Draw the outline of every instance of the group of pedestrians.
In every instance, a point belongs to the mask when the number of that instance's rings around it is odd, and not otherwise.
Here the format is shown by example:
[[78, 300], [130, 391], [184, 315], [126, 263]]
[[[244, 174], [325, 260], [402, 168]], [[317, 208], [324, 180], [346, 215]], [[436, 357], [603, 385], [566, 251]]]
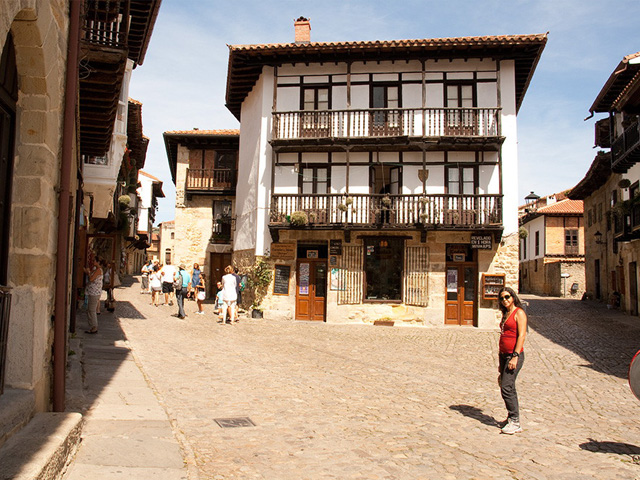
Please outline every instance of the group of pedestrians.
[[[199, 264], [195, 263], [190, 273], [186, 269], [186, 265], [180, 264], [177, 268], [168, 261], [163, 265], [156, 261], [149, 261], [141, 268], [141, 293], [151, 293], [152, 297], [151, 302], [154, 306], [165, 305], [172, 306], [174, 298], [178, 308], [176, 316], [182, 319], [187, 316], [184, 309], [184, 302], [188, 299], [196, 302], [198, 309], [195, 314], [204, 315], [204, 301], [206, 300], [207, 276], [200, 268]], [[241, 301], [241, 293], [244, 288], [242, 280], [238, 273], [238, 269], [227, 265], [223, 278], [216, 284], [217, 289], [214, 313], [221, 316], [219, 323], [239, 322], [238, 305]], [[164, 298], [164, 303], [160, 303], [162, 294]]]

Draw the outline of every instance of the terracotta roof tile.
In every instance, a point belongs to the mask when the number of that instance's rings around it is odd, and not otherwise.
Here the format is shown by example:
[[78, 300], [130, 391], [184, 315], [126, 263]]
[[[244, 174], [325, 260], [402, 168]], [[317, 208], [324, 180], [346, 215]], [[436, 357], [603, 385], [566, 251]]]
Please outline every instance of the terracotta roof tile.
[[239, 135], [240, 131], [236, 129], [206, 130], [195, 129], [191, 130], [186, 130], [168, 131], [163, 133], [170, 135], [218, 135], [222, 136], [235, 135]]
[[547, 214], [583, 214], [584, 210], [583, 201], [581, 200], [574, 200], [567, 199], [560, 201], [537, 209], [536, 213]]
[[446, 45], [447, 46], [474, 45], [499, 44], [516, 44], [534, 41], [546, 40], [546, 34], [535, 34], [531, 35], [511, 35], [489, 36], [459, 37], [420, 39], [385, 40], [363, 41], [324, 42], [296, 43], [257, 44], [237, 45], [228, 45], [230, 50], [263, 50], [296, 49], [301, 50], [342, 47], [361, 47], [376, 46], [393, 47], [426, 46], [433, 47]]

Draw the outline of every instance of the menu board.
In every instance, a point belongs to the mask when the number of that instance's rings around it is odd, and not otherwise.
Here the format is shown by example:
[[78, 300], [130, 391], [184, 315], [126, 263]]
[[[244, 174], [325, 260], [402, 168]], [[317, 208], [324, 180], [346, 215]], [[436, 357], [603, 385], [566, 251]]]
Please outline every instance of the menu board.
[[274, 294], [285, 295], [289, 295], [289, 283], [290, 273], [291, 267], [287, 265], [275, 265], [274, 286]]
[[332, 239], [330, 242], [329, 250], [330, 255], [342, 255], [342, 240], [337, 240]]

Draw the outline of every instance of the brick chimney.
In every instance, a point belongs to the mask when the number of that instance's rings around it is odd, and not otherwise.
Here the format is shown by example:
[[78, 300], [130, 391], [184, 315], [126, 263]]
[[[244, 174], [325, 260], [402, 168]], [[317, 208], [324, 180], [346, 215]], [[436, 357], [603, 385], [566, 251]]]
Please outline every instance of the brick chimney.
[[310, 43], [310, 32], [311, 28], [309, 19], [301, 16], [296, 20], [294, 21], [295, 35], [295, 43], [297, 44]]

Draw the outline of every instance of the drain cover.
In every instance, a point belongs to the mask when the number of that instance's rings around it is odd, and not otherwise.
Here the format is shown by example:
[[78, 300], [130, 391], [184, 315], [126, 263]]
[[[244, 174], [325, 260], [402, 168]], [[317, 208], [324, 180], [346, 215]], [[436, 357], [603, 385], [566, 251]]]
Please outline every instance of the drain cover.
[[246, 417], [239, 417], [237, 418], [232, 418], [214, 419], [215, 422], [222, 428], [250, 427], [256, 426], [250, 418]]

